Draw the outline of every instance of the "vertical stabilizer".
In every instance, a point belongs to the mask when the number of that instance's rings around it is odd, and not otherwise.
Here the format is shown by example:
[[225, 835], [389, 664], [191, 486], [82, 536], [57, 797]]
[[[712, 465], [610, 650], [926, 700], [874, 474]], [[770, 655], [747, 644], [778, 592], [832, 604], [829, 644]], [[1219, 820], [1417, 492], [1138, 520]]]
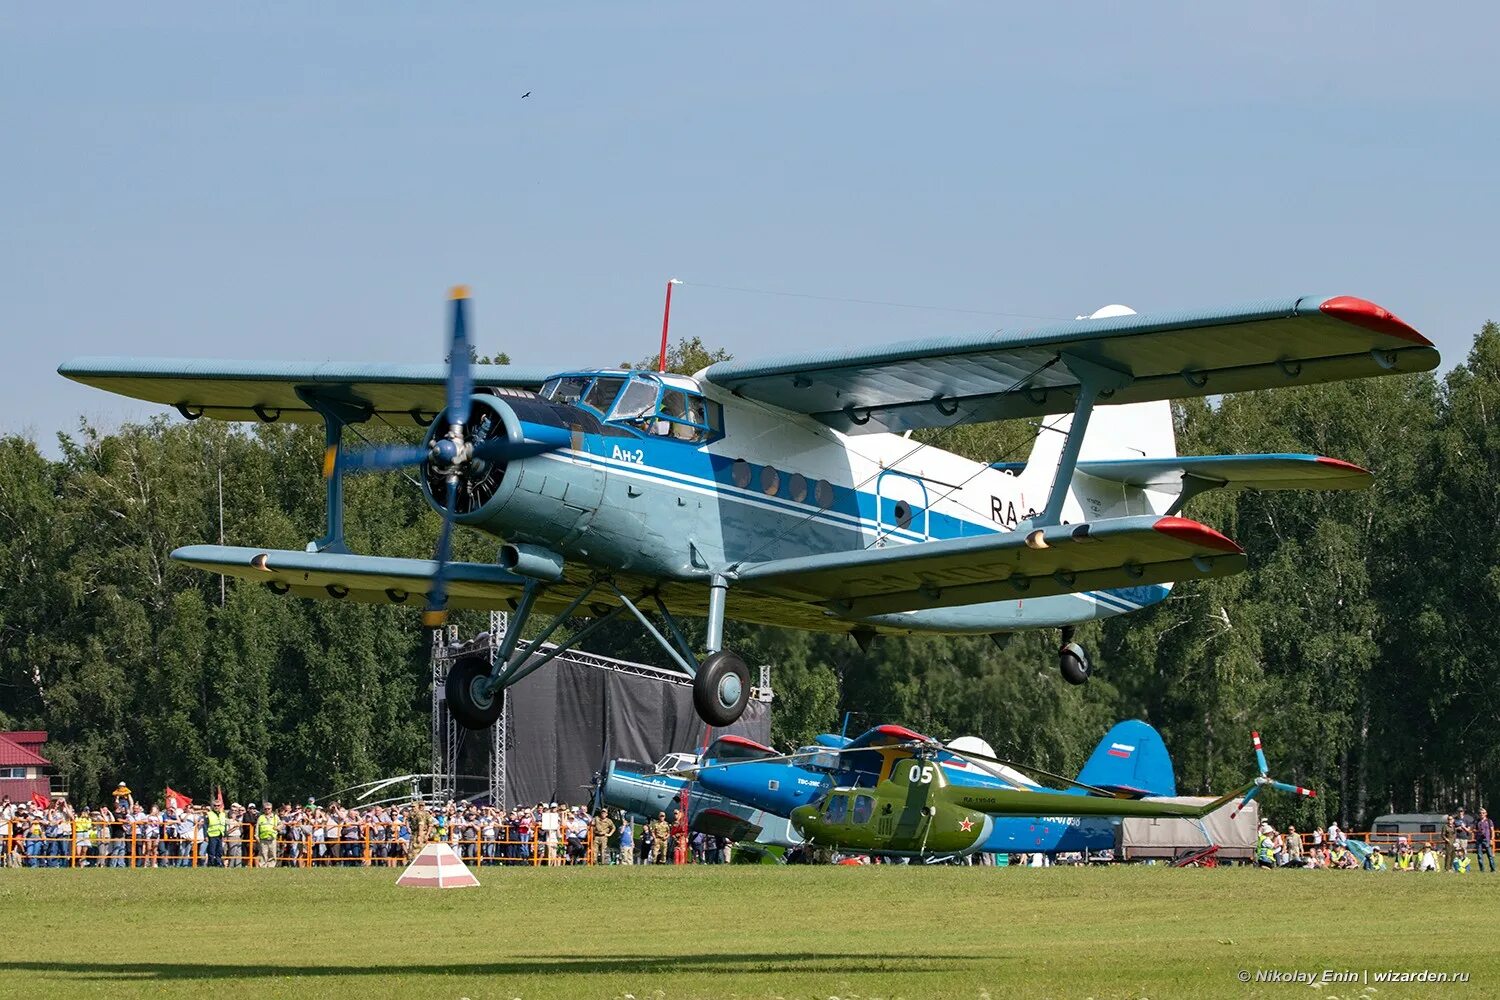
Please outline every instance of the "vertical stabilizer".
[[1150, 725], [1140, 720], [1125, 720], [1113, 727], [1099, 743], [1078, 776], [1079, 782], [1117, 792], [1157, 797], [1176, 795], [1175, 775], [1171, 760], [1160, 734]]

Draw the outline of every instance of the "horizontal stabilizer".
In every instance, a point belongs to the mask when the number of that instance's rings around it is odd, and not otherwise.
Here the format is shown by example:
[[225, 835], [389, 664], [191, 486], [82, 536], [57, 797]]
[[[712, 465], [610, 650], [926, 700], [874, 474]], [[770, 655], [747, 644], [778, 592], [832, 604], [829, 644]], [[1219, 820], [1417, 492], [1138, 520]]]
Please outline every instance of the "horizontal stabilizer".
[[1173, 516], [1144, 515], [931, 542], [810, 555], [741, 565], [735, 574], [740, 587], [792, 600], [823, 604], [830, 616], [851, 620], [906, 611], [1122, 588], [1230, 575], [1245, 570], [1245, 552], [1229, 538], [1197, 522]]
[[1372, 473], [1354, 464], [1327, 457], [1304, 454], [1247, 454], [1164, 458], [1147, 458], [1078, 462], [1077, 471], [1096, 478], [1162, 493], [1177, 494], [1183, 492], [1186, 479], [1194, 479], [1214, 488], [1269, 490], [1360, 490], [1368, 488], [1373, 481]]

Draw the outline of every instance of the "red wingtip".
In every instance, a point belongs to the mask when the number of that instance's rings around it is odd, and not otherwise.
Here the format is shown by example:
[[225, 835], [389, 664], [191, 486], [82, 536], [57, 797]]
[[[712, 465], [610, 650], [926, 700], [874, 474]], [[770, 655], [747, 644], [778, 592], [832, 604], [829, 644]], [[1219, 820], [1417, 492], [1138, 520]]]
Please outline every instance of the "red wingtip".
[[1431, 342], [1413, 328], [1387, 310], [1367, 300], [1351, 296], [1336, 296], [1323, 302], [1319, 308], [1324, 314], [1373, 331], [1397, 337], [1425, 347], [1433, 346]]
[[1156, 531], [1193, 544], [1239, 554], [1244, 550], [1235, 542], [1217, 531], [1193, 520], [1174, 516], [1165, 516], [1158, 519], [1154, 526]]
[[1353, 463], [1338, 459], [1324, 456], [1319, 456], [1315, 458], [1318, 464], [1322, 464], [1358, 474], [1367, 475], [1371, 475], [1370, 470]]

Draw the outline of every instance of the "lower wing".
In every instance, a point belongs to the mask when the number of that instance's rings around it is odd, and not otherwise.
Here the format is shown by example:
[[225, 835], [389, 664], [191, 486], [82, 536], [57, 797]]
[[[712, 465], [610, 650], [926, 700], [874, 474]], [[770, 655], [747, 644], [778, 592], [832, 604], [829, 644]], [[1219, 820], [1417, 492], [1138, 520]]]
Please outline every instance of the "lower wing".
[[[200, 569], [268, 585], [279, 593], [291, 592], [304, 597], [373, 603], [408, 604], [417, 609], [423, 607], [438, 565], [431, 560], [366, 556], [343, 553], [295, 551], [197, 544], [174, 550], [172, 558]], [[520, 596], [526, 580], [497, 566], [468, 563], [451, 563], [448, 572], [448, 601], [451, 606], [465, 608], [499, 608]], [[570, 596], [565, 589], [558, 597], [564, 602]]]
[[1230, 575], [1246, 569], [1245, 552], [1232, 540], [1197, 522], [1178, 517], [1147, 515], [924, 543], [805, 556], [741, 565], [735, 574], [739, 587], [788, 600], [821, 605], [829, 616], [858, 619], [881, 614], [1076, 593]]

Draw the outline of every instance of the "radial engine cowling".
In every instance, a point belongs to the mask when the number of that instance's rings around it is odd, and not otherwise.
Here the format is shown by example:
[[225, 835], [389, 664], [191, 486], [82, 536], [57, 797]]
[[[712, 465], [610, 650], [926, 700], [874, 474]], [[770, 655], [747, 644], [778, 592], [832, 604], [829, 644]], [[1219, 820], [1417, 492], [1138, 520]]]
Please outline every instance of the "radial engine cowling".
[[467, 419], [462, 428], [461, 437], [454, 435], [446, 411], [441, 411], [429, 428], [424, 442], [428, 449], [428, 456], [421, 466], [424, 495], [436, 511], [443, 512], [448, 476], [457, 474], [459, 483], [456, 508], [452, 513], [458, 523], [470, 523], [507, 485], [507, 463], [486, 461], [473, 456], [474, 449], [496, 438], [508, 438], [517, 444], [526, 438], [521, 423], [512, 409], [502, 399], [489, 395], [472, 395]]

